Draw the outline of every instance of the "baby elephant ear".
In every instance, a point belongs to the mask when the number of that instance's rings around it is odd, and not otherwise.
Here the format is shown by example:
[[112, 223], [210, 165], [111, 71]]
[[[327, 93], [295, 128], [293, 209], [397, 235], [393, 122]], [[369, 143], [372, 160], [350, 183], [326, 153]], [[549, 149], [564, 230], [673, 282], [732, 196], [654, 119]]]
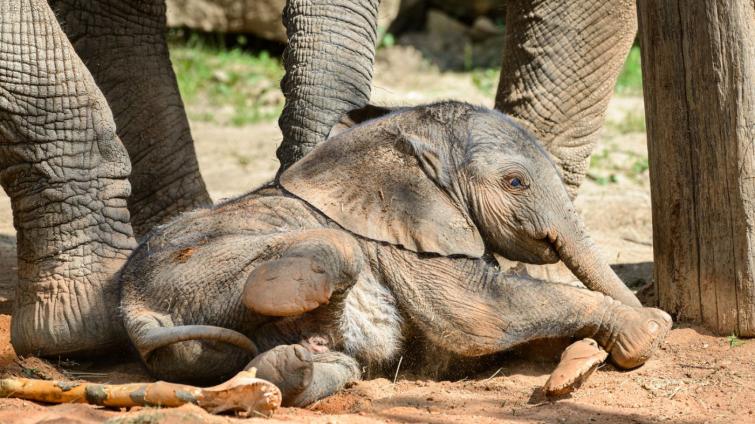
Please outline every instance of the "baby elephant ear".
[[306, 201], [346, 229], [362, 237], [402, 246], [412, 251], [473, 257], [480, 257], [484, 252], [484, 244], [477, 229], [463, 207], [457, 203], [441, 188], [449, 177], [444, 155], [438, 153], [427, 140], [418, 141], [384, 130], [386, 118], [355, 127], [321, 144], [281, 175], [280, 184], [288, 191]]
[[331, 138], [340, 133], [346, 130], [369, 120], [379, 118], [388, 114], [397, 109], [388, 108], [386, 107], [367, 104], [364, 107], [352, 110], [342, 116], [336, 124], [331, 129], [328, 138]]

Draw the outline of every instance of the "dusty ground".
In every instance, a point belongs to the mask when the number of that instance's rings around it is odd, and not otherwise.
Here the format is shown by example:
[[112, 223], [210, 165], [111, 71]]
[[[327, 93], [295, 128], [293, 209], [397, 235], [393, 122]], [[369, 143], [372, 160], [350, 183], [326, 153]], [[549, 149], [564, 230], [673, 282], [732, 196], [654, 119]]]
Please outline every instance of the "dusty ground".
[[[713, 337], [703, 329], [681, 325], [674, 329], [654, 359], [635, 371], [621, 372], [608, 365], [596, 372], [582, 389], [569, 398], [550, 403], [539, 390], [556, 363], [553, 356], [534, 357], [512, 354], [481, 375], [470, 375], [459, 381], [437, 382], [414, 378], [398, 370], [396, 381], [376, 379], [360, 383], [307, 409], [284, 408], [274, 418], [285, 421], [334, 423], [401, 422], [449, 423], [454, 422], [652, 422], [663, 421], [685, 423], [724, 422], [754, 422], [755, 394], [755, 343], [749, 340], [740, 345], [724, 337]], [[639, 158], [647, 157], [643, 132], [618, 131], [615, 124], [643, 111], [640, 98], [615, 98], [610, 107], [607, 128], [596, 151], [600, 154], [578, 196], [577, 205], [594, 237], [623, 279], [635, 289], [645, 287], [643, 299], [652, 303], [648, 284], [652, 279], [652, 234], [647, 171], [632, 165]], [[214, 200], [238, 195], [271, 178], [278, 166], [273, 153], [282, 136], [274, 122], [231, 128], [204, 122], [191, 123], [202, 172]], [[476, 88], [468, 74], [441, 73], [423, 63], [419, 54], [404, 46], [381, 51], [377, 66], [372, 100], [379, 104], [415, 104], [443, 98], [454, 98], [491, 106], [493, 99]], [[51, 407], [14, 399], [0, 399], [0, 423], [72, 422], [228, 422], [236, 419], [211, 417], [194, 406], [171, 410], [150, 408], [124, 413], [73, 405]], [[9, 343], [9, 315], [0, 315], [0, 374], [9, 375], [119, 382], [149, 380], [138, 363], [75, 363], [63, 360], [48, 364], [35, 358], [17, 359]], [[15, 238], [8, 199], [1, 197], [0, 208], [0, 313], [9, 313], [15, 279]], [[564, 279], [550, 270], [531, 269], [533, 273]], [[111, 361], [121, 361], [125, 355], [119, 355]]]

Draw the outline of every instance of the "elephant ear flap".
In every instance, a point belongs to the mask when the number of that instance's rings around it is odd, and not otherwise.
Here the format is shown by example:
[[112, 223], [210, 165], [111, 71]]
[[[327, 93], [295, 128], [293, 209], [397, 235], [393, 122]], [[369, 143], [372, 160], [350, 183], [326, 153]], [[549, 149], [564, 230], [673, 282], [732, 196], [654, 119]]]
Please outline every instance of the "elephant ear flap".
[[280, 182], [284, 189], [306, 201], [345, 229], [365, 238], [395, 244], [416, 252], [479, 257], [484, 253], [484, 244], [479, 232], [464, 208], [451, 198], [442, 188], [449, 179], [447, 158], [429, 141], [394, 134], [384, 128], [385, 118], [355, 128], [322, 143], [281, 175]]
[[364, 122], [382, 117], [398, 109], [396, 109], [368, 104], [363, 107], [356, 109], [354, 109], [343, 115], [335, 125], [331, 129], [328, 138], [331, 138], [338, 134]]

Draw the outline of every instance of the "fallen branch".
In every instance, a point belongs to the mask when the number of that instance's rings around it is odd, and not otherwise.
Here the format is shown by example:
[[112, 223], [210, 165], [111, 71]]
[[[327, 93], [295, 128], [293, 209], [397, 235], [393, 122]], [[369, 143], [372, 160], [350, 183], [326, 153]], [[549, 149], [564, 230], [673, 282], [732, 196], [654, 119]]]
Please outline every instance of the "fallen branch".
[[49, 403], [85, 403], [116, 408], [139, 406], [175, 407], [190, 403], [196, 404], [211, 413], [234, 412], [248, 417], [252, 415], [270, 416], [281, 405], [281, 392], [276, 386], [269, 382], [255, 377], [256, 369], [242, 371], [226, 382], [209, 388], [203, 388], [160, 381], [153, 383], [137, 383], [116, 385], [81, 382], [52, 381], [23, 378], [7, 378], [0, 380], [0, 397], [11, 397]]

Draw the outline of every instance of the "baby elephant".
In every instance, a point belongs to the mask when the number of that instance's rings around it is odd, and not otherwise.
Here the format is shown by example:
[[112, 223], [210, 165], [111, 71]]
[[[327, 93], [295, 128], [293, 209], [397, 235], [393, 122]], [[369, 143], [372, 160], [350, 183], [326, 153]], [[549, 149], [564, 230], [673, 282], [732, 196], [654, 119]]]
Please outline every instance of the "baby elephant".
[[[352, 113], [351, 126], [337, 134], [280, 175], [278, 181], [208, 210], [195, 211], [153, 231], [137, 249], [122, 272], [122, 310], [128, 335], [149, 370], [161, 379], [206, 383], [230, 376], [248, 364], [281, 388], [286, 405], [305, 405], [334, 392], [360, 376], [361, 367], [385, 365], [418, 344], [433, 347], [422, 353], [429, 362], [442, 351], [469, 357], [496, 353], [535, 339], [554, 337], [592, 337], [606, 349], [618, 367], [633, 368], [645, 363], [671, 328], [671, 318], [661, 310], [643, 307], [603, 260], [587, 235], [552, 161], [535, 139], [511, 119], [494, 111], [454, 101], [387, 112], [374, 109]], [[492, 252], [516, 261], [540, 264], [563, 261], [590, 290], [506, 274], [497, 267]], [[375, 118], [354, 125], [360, 115]]]

